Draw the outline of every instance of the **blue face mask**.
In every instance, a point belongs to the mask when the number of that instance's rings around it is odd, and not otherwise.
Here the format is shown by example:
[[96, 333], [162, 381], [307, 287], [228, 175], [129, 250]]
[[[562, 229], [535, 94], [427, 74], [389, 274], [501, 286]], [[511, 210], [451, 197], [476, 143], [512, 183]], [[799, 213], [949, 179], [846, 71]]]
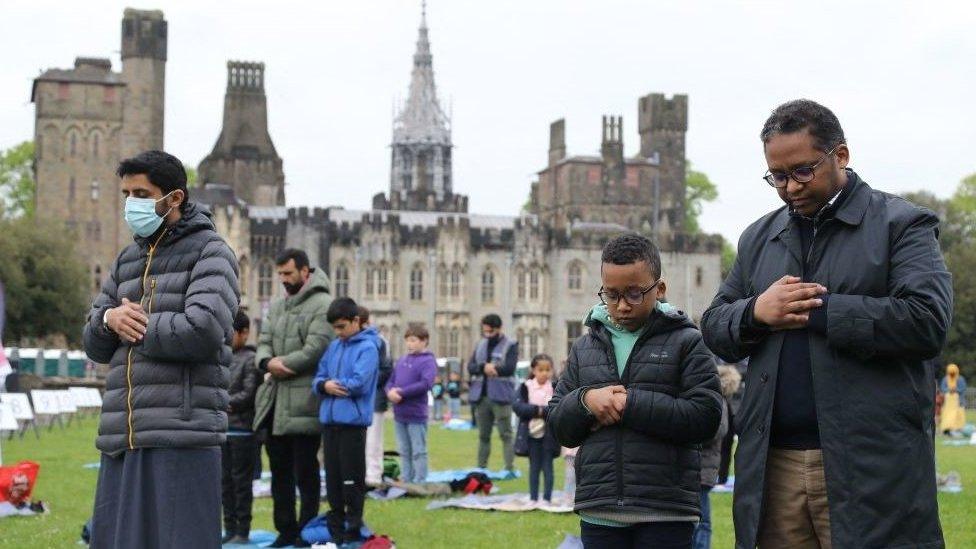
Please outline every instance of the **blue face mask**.
[[676, 307], [666, 302], [658, 301], [656, 307], [659, 311], [666, 314], [676, 310]]
[[155, 207], [156, 203], [168, 197], [172, 192], [157, 200], [146, 198], [127, 197], [125, 205], [124, 218], [131, 231], [138, 236], [145, 238], [150, 236], [156, 232], [163, 222], [165, 215], [168, 215], [172, 208], [163, 216], [159, 216], [156, 212]]

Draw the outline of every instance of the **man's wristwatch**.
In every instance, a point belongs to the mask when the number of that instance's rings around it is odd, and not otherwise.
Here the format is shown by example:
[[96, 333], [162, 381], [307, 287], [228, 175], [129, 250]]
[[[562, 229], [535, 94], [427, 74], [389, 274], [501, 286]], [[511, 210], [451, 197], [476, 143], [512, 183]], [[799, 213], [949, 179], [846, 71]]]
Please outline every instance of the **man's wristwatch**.
[[107, 308], [103, 314], [102, 321], [102, 325], [106, 330], [111, 331], [111, 329], [108, 324], [107, 319], [107, 315], [110, 309]]

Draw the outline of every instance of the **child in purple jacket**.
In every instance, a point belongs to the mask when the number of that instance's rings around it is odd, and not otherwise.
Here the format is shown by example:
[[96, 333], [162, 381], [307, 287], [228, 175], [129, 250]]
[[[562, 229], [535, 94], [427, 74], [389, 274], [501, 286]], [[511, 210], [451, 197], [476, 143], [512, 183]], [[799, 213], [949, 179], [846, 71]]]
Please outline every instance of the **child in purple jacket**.
[[419, 483], [425, 482], [427, 475], [427, 432], [428, 410], [427, 393], [432, 387], [437, 371], [437, 364], [433, 353], [427, 349], [429, 334], [425, 328], [418, 326], [412, 326], [405, 332], [405, 342], [408, 353], [397, 361], [392, 374], [385, 387], [389, 399], [393, 404], [396, 437], [401, 460], [401, 478], [404, 482]]

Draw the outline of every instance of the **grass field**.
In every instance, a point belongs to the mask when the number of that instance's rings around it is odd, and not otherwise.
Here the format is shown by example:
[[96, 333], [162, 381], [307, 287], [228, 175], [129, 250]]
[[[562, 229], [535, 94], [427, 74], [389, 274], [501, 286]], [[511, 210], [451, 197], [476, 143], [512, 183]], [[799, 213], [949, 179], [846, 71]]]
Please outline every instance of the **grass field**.
[[[39, 442], [30, 434], [21, 440], [3, 440], [3, 458], [6, 465], [26, 458], [39, 462], [42, 469], [33, 495], [50, 503], [51, 513], [43, 516], [0, 519], [0, 547], [35, 548], [76, 547], [82, 525], [90, 516], [97, 470], [82, 468], [84, 464], [98, 461], [99, 455], [93, 444], [97, 419], [89, 417], [62, 430], [44, 431]], [[375, 531], [391, 535], [403, 549], [421, 547], [428, 549], [446, 547], [555, 548], [566, 533], [579, 534], [578, 520], [573, 514], [557, 515], [544, 512], [512, 513], [449, 510], [425, 511], [426, 499], [401, 499], [388, 502], [367, 501], [366, 520]], [[965, 490], [962, 494], [938, 494], [942, 520], [948, 547], [976, 547], [976, 484], [970, 484], [976, 477], [976, 447], [950, 447], [941, 445], [941, 436], [937, 448], [940, 471], [956, 470], [961, 474]], [[429, 432], [431, 470], [468, 467], [475, 462], [477, 439], [474, 431], [447, 431], [433, 425]], [[714, 548], [733, 547], [731, 516], [731, 494], [712, 494]], [[255, 500], [253, 528], [271, 530], [271, 499]], [[496, 483], [504, 493], [528, 491], [524, 476], [520, 479]], [[501, 469], [502, 461], [496, 435], [489, 468]], [[388, 421], [385, 441], [388, 449], [395, 446], [392, 424]], [[556, 490], [562, 486], [562, 459], [556, 461]], [[517, 466], [526, 475], [528, 466], [526, 458], [517, 458]]]

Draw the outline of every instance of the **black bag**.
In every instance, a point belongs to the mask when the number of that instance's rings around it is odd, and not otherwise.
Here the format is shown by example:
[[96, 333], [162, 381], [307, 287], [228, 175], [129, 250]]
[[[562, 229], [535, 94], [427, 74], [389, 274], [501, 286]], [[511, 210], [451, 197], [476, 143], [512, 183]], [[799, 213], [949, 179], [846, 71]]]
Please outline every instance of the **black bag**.
[[514, 452], [515, 455], [521, 457], [529, 457], [529, 433], [528, 422], [523, 420], [519, 422], [513, 446]]

